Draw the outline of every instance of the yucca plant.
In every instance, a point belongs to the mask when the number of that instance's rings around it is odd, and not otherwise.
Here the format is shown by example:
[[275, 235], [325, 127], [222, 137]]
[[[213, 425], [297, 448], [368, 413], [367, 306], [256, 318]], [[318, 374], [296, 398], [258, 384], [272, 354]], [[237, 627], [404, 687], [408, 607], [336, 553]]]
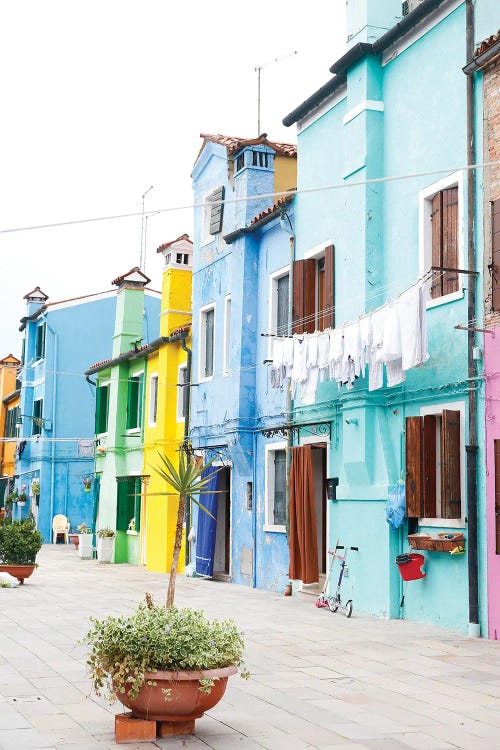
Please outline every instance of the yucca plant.
[[153, 470], [172, 488], [173, 492], [151, 493], [159, 495], [179, 495], [179, 501], [174, 543], [173, 555], [166, 601], [166, 608], [172, 607], [174, 603], [176, 579], [178, 564], [182, 541], [182, 532], [187, 499], [191, 497], [194, 503], [205, 513], [214, 518], [207, 508], [193, 496], [203, 493], [211, 477], [202, 477], [203, 472], [212, 465], [212, 461], [205, 464], [197, 462], [192, 455], [187, 456], [182, 447], [179, 454], [178, 468], [166, 455], [158, 453], [160, 463], [156, 466], [152, 466]]

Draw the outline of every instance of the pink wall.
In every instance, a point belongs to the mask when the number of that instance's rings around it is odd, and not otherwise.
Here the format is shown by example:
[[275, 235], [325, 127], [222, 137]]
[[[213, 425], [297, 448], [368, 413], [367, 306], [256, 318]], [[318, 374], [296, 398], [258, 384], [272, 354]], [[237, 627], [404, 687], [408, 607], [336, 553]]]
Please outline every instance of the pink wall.
[[494, 439], [500, 439], [500, 327], [496, 327], [493, 334], [484, 334], [485, 394], [486, 401], [485, 405], [486, 471], [486, 479], [487, 539], [488, 612], [488, 638], [500, 639], [500, 555], [496, 555], [495, 530], [495, 476]]

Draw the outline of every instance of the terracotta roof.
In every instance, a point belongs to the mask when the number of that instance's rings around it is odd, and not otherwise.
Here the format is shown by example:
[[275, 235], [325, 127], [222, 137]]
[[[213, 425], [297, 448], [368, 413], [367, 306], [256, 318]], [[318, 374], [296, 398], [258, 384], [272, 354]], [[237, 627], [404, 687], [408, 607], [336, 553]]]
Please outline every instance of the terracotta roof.
[[193, 244], [188, 234], [185, 233], [180, 236], [174, 240], [170, 242], [160, 245], [157, 249], [157, 254], [166, 250], [174, 244], [182, 240], [188, 241], [191, 245]]
[[189, 332], [191, 328], [191, 323], [189, 323], [175, 329], [171, 332], [170, 336], [173, 336], [177, 334], [185, 332]]
[[267, 209], [261, 212], [253, 218], [251, 219], [250, 224], [251, 225], [259, 221], [267, 216], [272, 214], [280, 208], [292, 200], [293, 195], [286, 195], [281, 198], [274, 204]]
[[0, 365], [3, 364], [8, 363], [16, 365], [20, 365], [21, 364], [20, 360], [11, 353], [10, 354], [0, 360]]
[[480, 45], [476, 49], [474, 53], [474, 57], [484, 54], [489, 48], [500, 41], [500, 29], [497, 33], [492, 35], [486, 39], [482, 41]]
[[201, 133], [200, 136], [204, 141], [196, 158], [195, 163], [198, 159], [206, 143], [211, 142], [216, 143], [225, 147], [229, 154], [234, 154], [246, 146], [255, 145], [261, 145], [268, 146], [274, 150], [277, 154], [292, 157], [297, 157], [297, 146], [293, 144], [272, 141], [268, 140], [266, 132], [257, 137], [251, 139], [219, 134], [211, 134]]
[[144, 274], [138, 266], [132, 268], [127, 272], [118, 277], [111, 282], [114, 285], [119, 285], [124, 282], [127, 278], [132, 275], [137, 274], [142, 277], [145, 284], [149, 283], [152, 280]]
[[24, 295], [23, 299], [28, 299], [33, 296], [37, 296], [41, 297], [45, 300], [49, 299], [47, 295], [41, 290], [39, 286], [37, 286], [30, 292], [25, 295]]

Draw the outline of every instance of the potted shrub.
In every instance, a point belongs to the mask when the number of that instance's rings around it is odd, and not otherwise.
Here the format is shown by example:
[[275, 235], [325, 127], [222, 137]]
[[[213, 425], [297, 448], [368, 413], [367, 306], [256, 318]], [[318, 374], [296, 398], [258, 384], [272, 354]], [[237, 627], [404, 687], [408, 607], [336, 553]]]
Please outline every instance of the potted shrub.
[[34, 496], [39, 496], [40, 494], [40, 479], [36, 478], [32, 480], [31, 487], [31, 494]]
[[[91, 649], [87, 664], [95, 692], [120, 701], [137, 717], [162, 721], [180, 722], [193, 721], [218, 702], [225, 692], [228, 677], [237, 672], [242, 662], [244, 646], [243, 637], [233, 621], [209, 621], [201, 611], [154, 606], [150, 598], [148, 604], [139, 604], [136, 612], [128, 617], [110, 616], [101, 621], [91, 617], [92, 627], [83, 640]], [[249, 674], [242, 670], [241, 675], [245, 678]]]
[[97, 536], [97, 557], [99, 562], [104, 563], [110, 563], [112, 557], [115, 534], [114, 530], [108, 528], [98, 529]]
[[27, 501], [28, 501], [28, 497], [25, 492], [21, 492], [18, 496], [17, 501], [18, 507], [23, 507], [25, 506]]
[[6, 518], [0, 525], [0, 571], [8, 572], [17, 578], [21, 583], [32, 574], [36, 566], [36, 556], [42, 545], [42, 538], [40, 532], [36, 530], [35, 520], [31, 516], [25, 519], [12, 521]]
[[88, 527], [83, 523], [77, 527], [79, 536], [78, 555], [83, 559], [93, 559], [93, 534], [92, 529]]

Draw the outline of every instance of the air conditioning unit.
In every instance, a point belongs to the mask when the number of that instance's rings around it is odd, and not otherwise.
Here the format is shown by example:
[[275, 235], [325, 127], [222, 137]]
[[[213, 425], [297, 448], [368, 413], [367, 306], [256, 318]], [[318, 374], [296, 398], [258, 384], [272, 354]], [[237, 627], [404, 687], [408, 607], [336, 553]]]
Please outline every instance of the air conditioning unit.
[[407, 16], [410, 13], [424, 0], [405, 0], [402, 4], [402, 13], [403, 17]]

